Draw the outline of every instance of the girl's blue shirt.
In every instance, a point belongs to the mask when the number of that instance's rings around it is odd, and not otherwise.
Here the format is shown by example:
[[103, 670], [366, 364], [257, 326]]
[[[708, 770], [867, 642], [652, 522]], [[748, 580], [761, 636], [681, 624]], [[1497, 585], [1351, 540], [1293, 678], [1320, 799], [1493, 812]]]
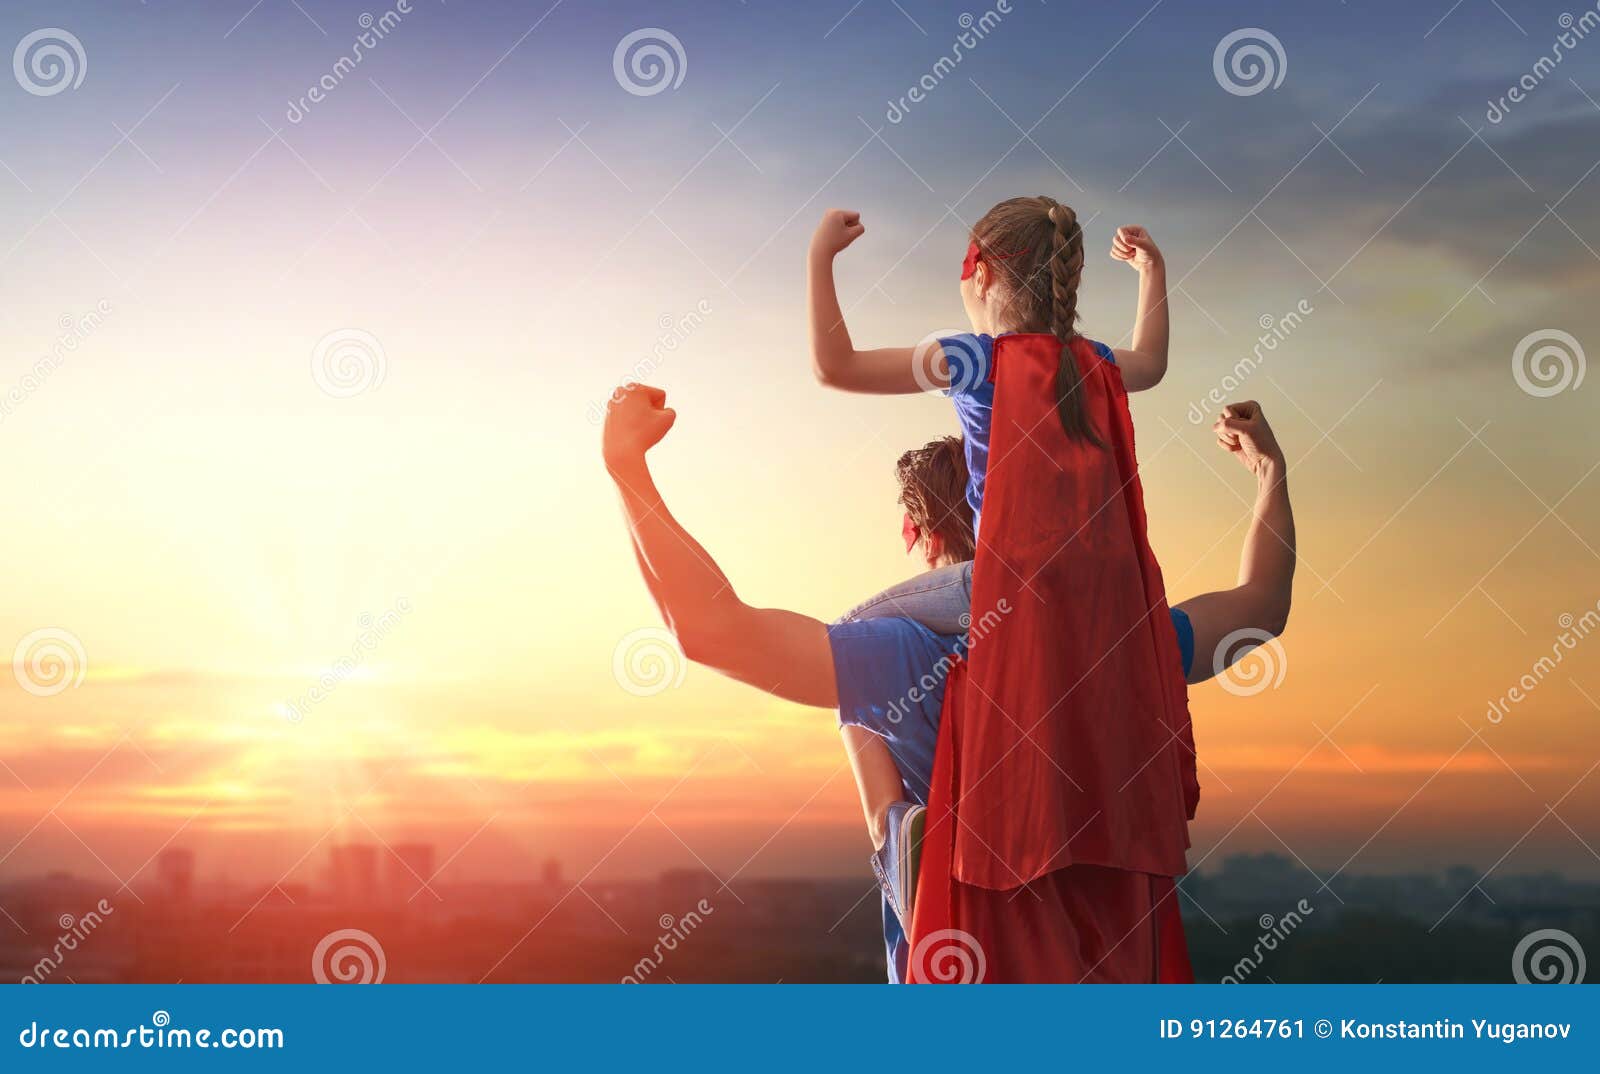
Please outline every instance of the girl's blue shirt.
[[[975, 536], [978, 531], [988, 462], [995, 387], [992, 378], [995, 337], [987, 334], [964, 333], [940, 339], [950, 376], [950, 386], [945, 393], [952, 399], [964, 437], [966, 459], [969, 472], [967, 499], [973, 510]], [[1113, 349], [1103, 343], [1091, 340], [1091, 344], [1103, 359], [1115, 365]]]

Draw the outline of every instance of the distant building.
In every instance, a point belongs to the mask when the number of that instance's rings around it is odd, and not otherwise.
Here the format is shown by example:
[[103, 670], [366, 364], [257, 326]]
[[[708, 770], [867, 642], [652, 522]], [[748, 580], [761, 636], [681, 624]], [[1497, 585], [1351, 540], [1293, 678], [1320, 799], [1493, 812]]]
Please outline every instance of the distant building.
[[432, 844], [412, 843], [395, 844], [386, 858], [385, 868], [386, 893], [392, 901], [400, 903], [410, 902], [423, 887], [430, 884], [434, 876], [435, 866], [435, 852]]
[[338, 901], [349, 903], [370, 903], [378, 897], [378, 848], [370, 844], [347, 844], [333, 847], [330, 852], [330, 877], [333, 894]]
[[665, 871], [660, 874], [658, 886], [661, 897], [669, 907], [676, 906], [687, 907], [695, 905], [701, 899], [713, 900], [720, 887], [716, 877], [709, 870], [701, 868], [679, 868]]
[[191, 850], [184, 848], [171, 848], [161, 852], [157, 860], [157, 875], [161, 893], [164, 897], [175, 900], [186, 900], [193, 894], [194, 856]]
[[1268, 852], [1259, 854], [1240, 854], [1226, 858], [1216, 880], [1217, 887], [1231, 896], [1245, 895], [1254, 900], [1279, 901], [1297, 898], [1316, 888], [1316, 880], [1309, 872], [1290, 859], [1280, 854]]

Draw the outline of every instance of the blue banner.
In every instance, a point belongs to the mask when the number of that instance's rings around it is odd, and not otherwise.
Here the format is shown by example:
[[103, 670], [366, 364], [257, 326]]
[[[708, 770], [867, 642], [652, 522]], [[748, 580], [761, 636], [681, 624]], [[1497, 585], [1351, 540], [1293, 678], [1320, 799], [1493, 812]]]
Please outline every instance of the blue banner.
[[320, 1070], [492, 1063], [539, 1069], [691, 1064], [709, 1070], [854, 1070], [892, 1057], [899, 1068], [937, 1063], [941, 1071], [976, 1071], [1037, 1061], [1045, 1070], [1078, 1064], [1178, 1062], [1236, 1069], [1292, 1062], [1296, 1071], [1449, 1064], [1453, 1071], [1581, 1061], [1596, 1054], [1596, 994], [1580, 988], [1514, 986], [1017, 987], [888, 989], [845, 986], [716, 986], [642, 989], [623, 986], [131, 986], [0, 989], [0, 1069], [183, 1069], [193, 1065]]

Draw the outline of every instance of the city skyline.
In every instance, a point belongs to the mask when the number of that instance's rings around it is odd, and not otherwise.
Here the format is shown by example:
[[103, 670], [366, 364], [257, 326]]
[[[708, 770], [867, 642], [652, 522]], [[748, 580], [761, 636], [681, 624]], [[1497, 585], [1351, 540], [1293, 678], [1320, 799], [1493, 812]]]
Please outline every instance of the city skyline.
[[[195, 884], [193, 855], [185, 848], [163, 852], [159, 880], [141, 893], [106, 893], [94, 879], [59, 874], [0, 884], [0, 901], [17, 909], [0, 941], [0, 978], [36, 983], [357, 981], [361, 983], [564, 981], [671, 983], [686, 981], [874, 981], [884, 972], [875, 951], [879, 912], [873, 885], [858, 878], [754, 878], [730, 888], [696, 863], [625, 881], [573, 884], [551, 860], [537, 879], [418, 887], [408, 868], [386, 869], [377, 843], [330, 847], [319, 883], [264, 886]], [[1335, 890], [1319, 888], [1298, 862], [1283, 854], [1231, 855], [1209, 874], [1193, 874], [1183, 882], [1186, 929], [1200, 979], [1236, 983], [1284, 980], [1505, 980], [1515, 964], [1514, 943], [1530, 927], [1570, 929], [1568, 944], [1591, 937], [1600, 887], [1552, 874], [1504, 875], [1480, 889], [1478, 870], [1350, 876]], [[1352, 959], [1350, 940], [1383, 934], [1384, 951], [1378, 959]]]

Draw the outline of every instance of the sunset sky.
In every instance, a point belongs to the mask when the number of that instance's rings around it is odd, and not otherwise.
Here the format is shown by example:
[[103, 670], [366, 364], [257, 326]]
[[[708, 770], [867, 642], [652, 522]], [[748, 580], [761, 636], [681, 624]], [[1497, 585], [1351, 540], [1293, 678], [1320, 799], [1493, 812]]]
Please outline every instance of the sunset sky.
[[[1081, 305], [1089, 335], [1122, 344], [1132, 321], [1135, 275], [1102, 255], [1117, 224], [1145, 224], [1163, 246], [1174, 288], [1171, 373], [1133, 406], [1153, 538], [1173, 600], [1232, 584], [1252, 484], [1212, 443], [1206, 402], [1271, 323], [1303, 302], [1312, 312], [1226, 396], [1261, 399], [1288, 453], [1302, 560], [1279, 686], [1241, 697], [1210, 683], [1190, 690], [1205, 789], [1190, 863], [1209, 870], [1229, 854], [1273, 849], [1329, 876], [1468, 863], [1486, 872], [1600, 871], [1600, 636], [1587, 637], [1497, 722], [1486, 714], [1600, 599], [1600, 391], [1575, 353], [1564, 391], [1523, 390], [1513, 370], [1519, 342], [1560, 332], [1600, 354], [1600, 33], [1492, 123], [1487, 111], [1551, 49], [1566, 5], [1532, 2], [1110, 4], [1017, 1], [921, 101], [887, 115], [951, 48], [974, 4], [628, 4], [417, 1], [319, 103], [293, 107], [389, 5], [281, 0], [135, 4], [20, 0], [0, 13], [7, 50], [40, 28], [66, 29], [82, 44], [82, 83], [51, 94], [0, 81], [0, 451], [14, 494], [1, 532], [0, 657], [31, 637], [68, 645], [67, 682], [25, 689], [26, 670], [0, 677], [0, 878], [59, 868], [138, 889], [163, 846], [194, 847], [203, 878], [314, 879], [332, 842], [433, 841], [447, 881], [521, 878], [555, 855], [573, 878], [630, 876], [700, 862], [724, 877], [862, 874], [866, 843], [831, 713], [779, 703], [696, 667], [649, 697], [618, 683], [618, 645], [658, 623], [599, 460], [596, 409], [616, 382], [635, 375], [665, 387], [681, 419], [654, 459], [663, 494], [750, 602], [830, 617], [915, 568], [901, 553], [892, 463], [900, 451], [955, 428], [947, 401], [829, 394], [810, 377], [803, 321], [803, 251], [823, 208], [859, 208], [868, 233], [839, 260], [840, 288], [858, 344], [904, 344], [964, 322], [956, 286], [967, 226], [1000, 198], [1046, 192], [1078, 208], [1091, 250]], [[1219, 41], [1247, 27], [1277, 39], [1280, 84], [1228, 93], [1212, 64]], [[645, 27], [671, 32], [681, 84], [629, 93], [613, 67], [619, 41]], [[328, 338], [377, 341], [383, 370], [344, 390], [317, 350]], [[359, 649], [359, 671], [299, 710], [325, 668]]]

